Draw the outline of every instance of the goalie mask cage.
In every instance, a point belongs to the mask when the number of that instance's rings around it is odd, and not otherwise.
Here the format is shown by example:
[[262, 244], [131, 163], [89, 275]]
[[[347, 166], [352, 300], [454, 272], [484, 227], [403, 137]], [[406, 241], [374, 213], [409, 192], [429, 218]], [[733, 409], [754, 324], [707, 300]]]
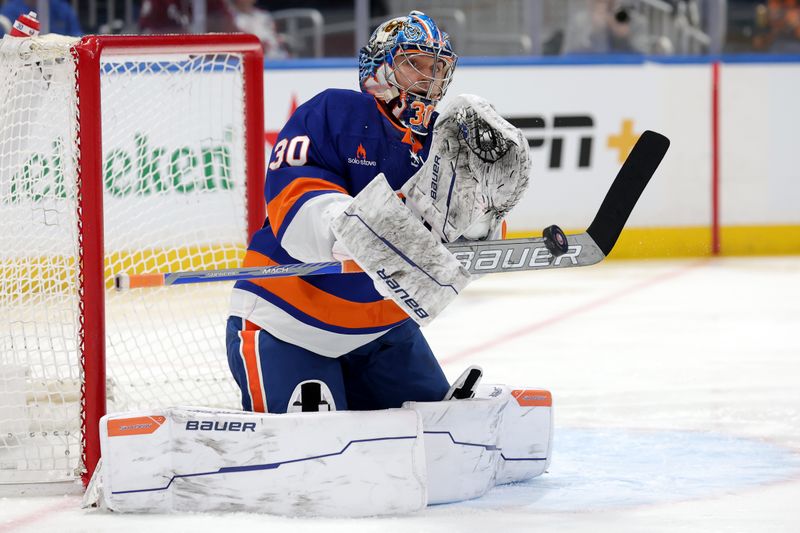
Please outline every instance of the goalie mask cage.
[[74, 480], [79, 475], [87, 482], [99, 458], [98, 420], [107, 411], [136, 410], [176, 404], [240, 407], [238, 390], [229, 375], [224, 337], [230, 286], [147, 289], [116, 294], [111, 286], [114, 273], [239, 267], [249, 237], [264, 221], [263, 55], [257, 38], [246, 35], [92, 36], [77, 39], [51, 35], [33, 39], [5, 38], [0, 42], [0, 484]]

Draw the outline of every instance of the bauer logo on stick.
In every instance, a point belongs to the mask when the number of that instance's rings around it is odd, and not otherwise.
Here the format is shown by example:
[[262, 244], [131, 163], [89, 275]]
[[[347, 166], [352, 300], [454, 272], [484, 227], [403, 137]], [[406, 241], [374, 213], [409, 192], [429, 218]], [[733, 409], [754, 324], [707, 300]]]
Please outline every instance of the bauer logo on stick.
[[453, 254], [460, 263], [471, 273], [506, 272], [517, 270], [532, 270], [542, 268], [550, 268], [564, 266], [579, 266], [583, 246], [579, 244], [568, 246], [567, 252], [556, 255], [552, 254], [547, 247], [538, 243], [513, 246], [499, 241], [485, 241], [498, 243], [496, 247], [476, 250], [454, 250]]

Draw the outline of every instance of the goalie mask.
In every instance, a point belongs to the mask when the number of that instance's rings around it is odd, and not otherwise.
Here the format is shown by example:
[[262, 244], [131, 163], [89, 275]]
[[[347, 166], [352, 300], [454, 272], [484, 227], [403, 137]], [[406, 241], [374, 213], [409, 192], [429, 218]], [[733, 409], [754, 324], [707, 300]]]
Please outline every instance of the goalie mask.
[[395, 18], [381, 24], [372, 34], [367, 45], [359, 51], [359, 74], [361, 90], [374, 96], [387, 104], [396, 118], [404, 125], [417, 134], [427, 134], [431, 115], [436, 105], [444, 95], [452, 78], [457, 59], [452, 50], [448, 35], [440, 30], [431, 18], [419, 11], [411, 11], [408, 16]]

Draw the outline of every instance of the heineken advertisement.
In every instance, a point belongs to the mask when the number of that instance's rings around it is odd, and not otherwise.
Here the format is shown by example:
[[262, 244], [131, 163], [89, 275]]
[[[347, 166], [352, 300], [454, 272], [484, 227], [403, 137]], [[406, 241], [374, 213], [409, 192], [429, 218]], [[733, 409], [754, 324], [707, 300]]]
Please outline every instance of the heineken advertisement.
[[[231, 145], [223, 140], [217, 143], [165, 146], [152, 143], [147, 134], [138, 132], [133, 134], [129, 148], [113, 147], [104, 152], [103, 177], [104, 188], [107, 194], [117, 198], [149, 196], [159, 194], [184, 194], [202, 191], [229, 190], [235, 187], [232, 177]], [[63, 139], [59, 137], [52, 141], [49, 151], [31, 153], [10, 180], [10, 189], [2, 196], [4, 203], [39, 202], [46, 198], [55, 199], [73, 198], [76, 190], [74, 182], [75, 171], [71, 147], [66, 151]]]
[[[178, 142], [155, 141], [158, 132], [148, 133], [132, 128], [103, 147], [104, 230], [106, 254], [126, 254], [146, 249], [173, 250], [163, 260], [180, 260], [188, 256], [192, 247], [211, 247], [236, 243], [243, 244], [246, 237], [245, 174], [241, 136], [229, 128], [217, 127], [214, 133], [199, 128], [191, 133], [191, 138], [174, 138]], [[61, 136], [38, 140], [40, 149], [19, 150], [14, 163], [5, 168], [17, 169], [0, 178], [0, 205], [7, 220], [19, 220], [37, 236], [4, 250], [9, 257], [42, 257], [74, 254], [78, 191], [75, 147]], [[150, 269], [164, 265], [150, 261]], [[210, 257], [208, 264], [217, 265], [217, 259]]]

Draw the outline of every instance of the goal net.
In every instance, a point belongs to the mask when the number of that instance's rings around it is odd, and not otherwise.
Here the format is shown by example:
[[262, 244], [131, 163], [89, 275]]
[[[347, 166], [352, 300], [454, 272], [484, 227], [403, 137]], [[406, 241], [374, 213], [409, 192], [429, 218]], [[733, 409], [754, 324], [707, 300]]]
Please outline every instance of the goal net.
[[0, 42], [0, 483], [63, 481], [90, 474], [99, 456], [97, 422], [107, 412], [181, 404], [240, 407], [238, 391], [228, 373], [224, 337], [230, 283], [114, 292], [113, 274], [229, 268], [240, 264], [249, 234], [263, 223], [263, 67], [258, 40], [245, 35], [205, 36], [89, 36], [79, 39], [52, 36], [30, 39], [6, 37]]

